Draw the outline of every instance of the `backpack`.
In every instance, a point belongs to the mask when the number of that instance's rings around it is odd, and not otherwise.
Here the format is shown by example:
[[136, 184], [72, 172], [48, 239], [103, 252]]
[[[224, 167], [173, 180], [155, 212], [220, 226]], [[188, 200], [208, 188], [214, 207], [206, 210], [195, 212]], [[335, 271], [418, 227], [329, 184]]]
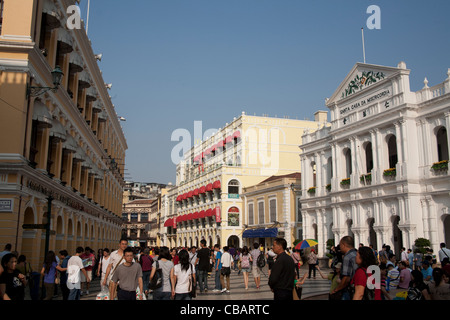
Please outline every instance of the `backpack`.
[[249, 256], [247, 255], [242, 255], [241, 260], [241, 268], [248, 268], [250, 267]]
[[408, 290], [406, 300], [425, 300], [422, 293], [419, 289], [414, 287], [410, 287]]
[[257, 265], [259, 268], [263, 268], [265, 266], [266, 262], [264, 257], [264, 253], [262, 252], [261, 252], [257, 259]]
[[162, 285], [162, 270], [159, 266], [159, 261], [156, 261], [156, 270], [154, 275], [152, 279], [150, 280], [148, 285], [149, 289], [154, 290], [160, 288]]

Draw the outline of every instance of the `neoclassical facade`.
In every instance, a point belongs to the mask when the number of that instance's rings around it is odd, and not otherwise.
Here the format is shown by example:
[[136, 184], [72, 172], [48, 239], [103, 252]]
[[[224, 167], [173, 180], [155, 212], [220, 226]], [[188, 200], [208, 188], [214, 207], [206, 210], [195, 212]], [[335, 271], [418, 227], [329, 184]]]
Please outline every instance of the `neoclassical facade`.
[[302, 209], [303, 233], [306, 238], [319, 239], [319, 253], [322, 257], [326, 252], [326, 241], [333, 238], [337, 244], [342, 235], [353, 235], [356, 243], [371, 244], [379, 250], [383, 244], [389, 244], [398, 255], [401, 247], [412, 248], [416, 239], [420, 237], [430, 239], [434, 252], [438, 251], [440, 242], [450, 243], [449, 193], [450, 181], [448, 170], [449, 153], [448, 148], [450, 121], [450, 68], [444, 82], [429, 88], [426, 78], [423, 89], [416, 92], [410, 90], [409, 79], [410, 71], [402, 61], [397, 67], [389, 67], [357, 63], [326, 103], [331, 113], [331, 127], [324, 127], [313, 133], [307, 133], [302, 136], [301, 154], [302, 190], [301, 203]]
[[[48, 223], [48, 213], [50, 216], [49, 249], [57, 252], [65, 248], [72, 254], [77, 246], [89, 246], [94, 249], [105, 247], [114, 248], [121, 235], [122, 194], [124, 161], [127, 144], [109, 95], [96, 58], [83, 25], [78, 29], [69, 29], [66, 22], [68, 18], [67, 7], [78, 3], [74, 0], [15, 0], [2, 2], [2, 25], [0, 37], [0, 108], [2, 116], [0, 120], [0, 224], [0, 244], [12, 243], [13, 249], [26, 256], [36, 271], [41, 266], [44, 256], [47, 231], [41, 228]], [[51, 74], [58, 66], [62, 72], [61, 84], [55, 86]]]

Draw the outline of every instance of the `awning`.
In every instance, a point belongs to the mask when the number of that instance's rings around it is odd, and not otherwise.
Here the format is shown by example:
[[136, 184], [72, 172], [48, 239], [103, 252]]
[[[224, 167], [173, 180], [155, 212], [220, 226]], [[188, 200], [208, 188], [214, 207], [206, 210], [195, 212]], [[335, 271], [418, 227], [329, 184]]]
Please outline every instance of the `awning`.
[[245, 230], [242, 237], [245, 238], [273, 238], [277, 237], [278, 233], [278, 228], [261, 228], [259, 229], [251, 229]]
[[199, 212], [197, 211], [193, 213], [192, 218], [193, 219], [199, 219]]
[[193, 191], [189, 191], [187, 194], [187, 198], [192, 198], [193, 196]]
[[200, 186], [199, 192], [200, 194], [204, 194], [206, 191], [206, 186], [202, 186], [201, 188]]
[[176, 199], [176, 201], [182, 201], [182, 195], [178, 195]]
[[187, 218], [186, 216], [187, 220], [187, 221], [192, 220], [193, 220], [193, 213], [191, 213], [187, 214]]
[[39, 100], [35, 100], [32, 119], [37, 121], [41, 124], [45, 125], [47, 127], [52, 127], [53, 119], [51, 114], [44, 103]]
[[89, 75], [86, 71], [83, 70], [83, 71], [79, 73], [78, 77], [79, 83], [79, 89], [83, 89], [88, 88], [91, 86], [91, 79]]
[[213, 186], [211, 183], [207, 185], [205, 189], [207, 191], [212, 191], [213, 187]]
[[167, 219], [164, 224], [164, 227], [172, 227], [174, 223], [173, 224], [173, 219]]
[[218, 180], [214, 182], [213, 185], [213, 189], [219, 189], [221, 188], [221, 184], [220, 180]]
[[241, 136], [241, 135], [240, 131], [235, 131], [233, 134], [233, 139], [238, 138], [242, 137]]
[[222, 148], [223, 147], [225, 143], [224, 144], [224, 140], [222, 140], [218, 142], [216, 146], [219, 148]]
[[59, 21], [63, 18], [58, 14], [58, 11], [53, 1], [49, 0], [45, 0], [43, 6], [42, 13], [47, 15], [46, 16], [46, 25], [51, 29], [53, 29], [61, 26], [61, 22]]
[[206, 212], [203, 210], [199, 212], [199, 218], [205, 218], [206, 216]]
[[65, 129], [59, 121], [55, 119], [53, 119], [52, 126], [49, 136], [54, 137], [63, 141], [66, 141], [66, 131]]
[[63, 145], [63, 148], [71, 152], [76, 152], [78, 148], [78, 145], [73, 137], [69, 134], [68, 133], [66, 140]]
[[84, 67], [84, 62], [82, 57], [75, 51], [74, 51], [70, 53], [69, 61], [70, 65], [70, 73], [77, 73], [83, 71]]
[[213, 209], [209, 208], [211, 209], [207, 209], [205, 213], [206, 218], [207, 217], [210, 217], [214, 215]]
[[225, 143], [229, 143], [232, 142], [233, 138], [232, 136], [228, 136], [227, 138], [226, 136]]
[[73, 50], [73, 42], [72, 37], [68, 31], [62, 27], [61, 26], [58, 30], [58, 38], [60, 53], [63, 54], [71, 53]]

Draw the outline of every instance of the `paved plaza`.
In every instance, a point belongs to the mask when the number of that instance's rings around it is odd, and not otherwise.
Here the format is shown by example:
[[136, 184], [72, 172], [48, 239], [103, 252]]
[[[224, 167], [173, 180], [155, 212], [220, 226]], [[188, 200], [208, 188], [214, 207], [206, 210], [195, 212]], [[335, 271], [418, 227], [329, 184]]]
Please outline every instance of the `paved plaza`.
[[[230, 293], [217, 293], [213, 292], [214, 286], [214, 273], [212, 273], [208, 279], [208, 291], [205, 293], [199, 293], [199, 289], [197, 288], [198, 296], [193, 300], [273, 300], [273, 294], [268, 285], [268, 272], [267, 266], [262, 270], [261, 277], [261, 284], [260, 289], [257, 289], [251, 272], [249, 275], [249, 283], [248, 290], [245, 289], [242, 271], [239, 275], [237, 271], [232, 271], [230, 279]], [[331, 284], [329, 280], [320, 278], [320, 273], [316, 272], [316, 279], [311, 278], [306, 280], [303, 286], [302, 295], [301, 299], [308, 300], [328, 300], [328, 293]], [[101, 291], [99, 279], [95, 278], [91, 284], [89, 295], [83, 295], [80, 300], [95, 300], [97, 295]], [[300, 268], [300, 277], [306, 272], [308, 272], [308, 267], [307, 265]], [[330, 272], [330, 269], [324, 269], [321, 269], [323, 274], [326, 275]], [[152, 295], [150, 294], [148, 299], [152, 300]], [[62, 299], [59, 295], [57, 299]]]

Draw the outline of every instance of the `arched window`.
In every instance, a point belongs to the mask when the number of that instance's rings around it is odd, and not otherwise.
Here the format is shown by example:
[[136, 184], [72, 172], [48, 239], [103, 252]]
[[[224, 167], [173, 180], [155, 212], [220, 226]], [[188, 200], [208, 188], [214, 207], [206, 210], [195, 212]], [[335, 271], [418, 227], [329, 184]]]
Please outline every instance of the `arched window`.
[[445, 127], [441, 127], [437, 132], [436, 135], [437, 145], [438, 157], [438, 161], [450, 160], [449, 159], [449, 153], [448, 146], [447, 131]]
[[228, 184], [228, 194], [239, 194], [239, 181], [235, 179], [231, 180], [230, 180]]
[[370, 173], [373, 168], [373, 159], [372, 144], [370, 141], [365, 147], [366, 165], [366, 173]]
[[397, 148], [396, 137], [393, 135], [392, 134], [389, 138], [388, 143], [388, 152], [389, 168], [395, 168], [398, 161]]
[[351, 151], [350, 149], [346, 149], [344, 152], [345, 157], [346, 173], [346, 178], [349, 178], [352, 173], [352, 158]]

